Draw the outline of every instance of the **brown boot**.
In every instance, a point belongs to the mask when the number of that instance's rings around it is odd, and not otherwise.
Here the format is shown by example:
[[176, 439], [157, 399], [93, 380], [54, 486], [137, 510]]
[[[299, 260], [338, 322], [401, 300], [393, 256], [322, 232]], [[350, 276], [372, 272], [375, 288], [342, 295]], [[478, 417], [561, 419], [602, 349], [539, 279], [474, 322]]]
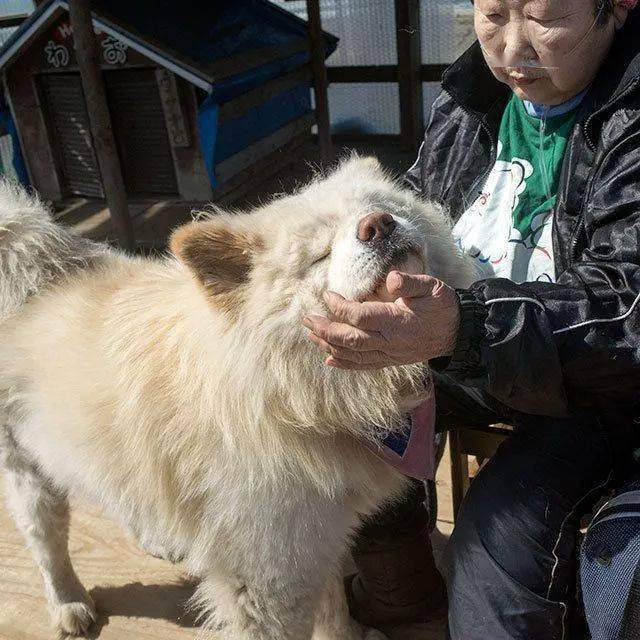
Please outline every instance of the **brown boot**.
[[359, 573], [345, 579], [346, 594], [352, 616], [366, 626], [383, 627], [413, 623], [424, 623], [443, 618], [447, 611], [447, 600], [444, 582], [435, 565], [428, 530], [428, 515], [424, 506], [424, 487], [416, 482], [405, 502], [379, 514], [362, 528], [352, 555]]

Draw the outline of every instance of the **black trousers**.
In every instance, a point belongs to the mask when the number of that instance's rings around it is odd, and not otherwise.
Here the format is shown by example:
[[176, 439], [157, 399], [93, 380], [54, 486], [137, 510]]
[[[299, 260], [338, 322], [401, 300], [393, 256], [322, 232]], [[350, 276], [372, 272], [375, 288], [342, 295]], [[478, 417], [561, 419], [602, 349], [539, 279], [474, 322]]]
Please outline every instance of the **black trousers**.
[[[444, 566], [449, 598], [449, 631], [451, 640], [563, 640], [567, 638], [576, 602], [576, 547], [580, 519], [609, 488], [614, 480], [618, 463], [630, 449], [634, 437], [632, 425], [605, 424], [593, 415], [564, 419], [517, 414], [478, 390], [457, 385], [445, 376], [436, 376], [437, 428], [442, 430], [463, 426], [483, 426], [504, 421], [514, 425], [514, 432], [476, 477], [464, 501], [446, 553]], [[418, 526], [422, 526], [420, 503], [424, 495], [417, 484], [404, 503], [378, 515], [363, 528], [356, 544], [369, 549], [407, 535]]]

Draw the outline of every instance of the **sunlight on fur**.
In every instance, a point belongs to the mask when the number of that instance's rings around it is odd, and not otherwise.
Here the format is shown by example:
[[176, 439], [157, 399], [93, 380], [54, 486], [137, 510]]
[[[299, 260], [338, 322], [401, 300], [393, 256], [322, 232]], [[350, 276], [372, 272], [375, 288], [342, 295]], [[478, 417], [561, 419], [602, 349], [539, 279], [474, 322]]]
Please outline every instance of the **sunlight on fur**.
[[[368, 451], [363, 442], [396, 429], [402, 414], [422, 401], [424, 368], [418, 365], [351, 373], [327, 367], [300, 322], [305, 313], [326, 313], [321, 294], [328, 288], [356, 300], [372, 299], [389, 270], [411, 263], [457, 287], [471, 280], [470, 268], [454, 246], [445, 212], [392, 181], [375, 159], [352, 156], [330, 173], [249, 213], [212, 211], [172, 234], [170, 255], [160, 260], [134, 257], [79, 238], [54, 223], [40, 202], [4, 182], [0, 188], [0, 460], [7, 475], [9, 504], [42, 572], [52, 615], [60, 633], [85, 632], [96, 611], [74, 572], [66, 548], [67, 494], [74, 491], [98, 503], [149, 549], [163, 549], [167, 557], [183, 557], [186, 570], [202, 579], [194, 600], [206, 625], [231, 640], [308, 640], [315, 631], [315, 640], [358, 640], [384, 637], [350, 621], [343, 599], [339, 566], [360, 519], [402, 494], [406, 480]], [[363, 217], [380, 210], [392, 215], [397, 225], [391, 237], [375, 247], [359, 240], [356, 231]]]

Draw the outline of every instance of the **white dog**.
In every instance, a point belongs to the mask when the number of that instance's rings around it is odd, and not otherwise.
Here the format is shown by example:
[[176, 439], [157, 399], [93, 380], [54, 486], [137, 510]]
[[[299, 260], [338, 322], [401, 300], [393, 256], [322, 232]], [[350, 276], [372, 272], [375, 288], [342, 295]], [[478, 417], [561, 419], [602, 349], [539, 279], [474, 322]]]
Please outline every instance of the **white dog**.
[[[172, 256], [159, 260], [132, 257], [79, 238], [53, 223], [40, 202], [5, 184], [0, 189], [0, 458], [6, 474], [9, 504], [41, 570], [53, 619], [60, 634], [84, 634], [95, 615], [94, 605], [72, 568], [67, 548], [68, 494], [74, 491], [94, 501], [136, 535], [145, 548], [183, 559], [187, 570], [202, 579], [194, 597], [206, 625], [231, 640], [349, 640], [381, 637], [349, 620], [341, 584], [341, 560], [361, 519], [401, 494], [407, 481], [370, 452], [365, 443], [399, 426], [401, 414], [421, 401], [423, 367], [391, 368], [375, 372], [345, 372], [327, 367], [300, 323], [304, 314], [326, 312], [321, 293], [329, 288], [358, 301], [372, 297], [391, 268], [415, 264], [453, 285], [467, 285], [470, 271], [453, 244], [445, 214], [388, 179], [374, 159], [351, 158], [329, 176], [247, 214], [215, 214], [178, 229], [171, 238]], [[367, 215], [387, 213], [384, 237], [366, 231]]]

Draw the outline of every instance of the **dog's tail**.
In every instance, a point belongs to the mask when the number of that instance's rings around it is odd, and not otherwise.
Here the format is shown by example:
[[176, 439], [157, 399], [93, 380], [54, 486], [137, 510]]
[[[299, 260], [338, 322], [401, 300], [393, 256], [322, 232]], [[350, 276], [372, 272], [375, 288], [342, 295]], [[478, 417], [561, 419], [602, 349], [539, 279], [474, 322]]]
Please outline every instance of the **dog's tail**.
[[24, 189], [4, 179], [0, 179], [0, 321], [22, 306], [28, 298], [47, 286], [104, 256], [106, 249], [100, 245], [79, 237], [53, 221], [50, 211], [36, 196], [30, 194]]

